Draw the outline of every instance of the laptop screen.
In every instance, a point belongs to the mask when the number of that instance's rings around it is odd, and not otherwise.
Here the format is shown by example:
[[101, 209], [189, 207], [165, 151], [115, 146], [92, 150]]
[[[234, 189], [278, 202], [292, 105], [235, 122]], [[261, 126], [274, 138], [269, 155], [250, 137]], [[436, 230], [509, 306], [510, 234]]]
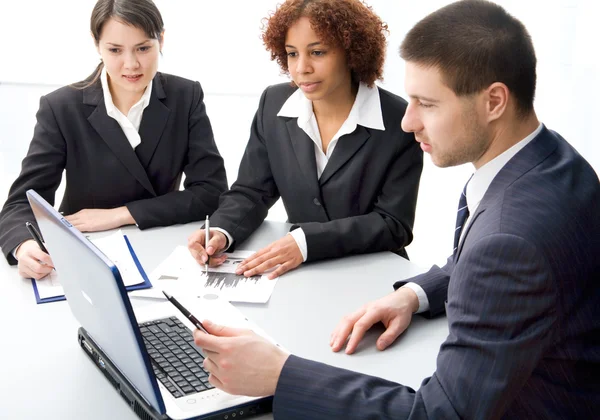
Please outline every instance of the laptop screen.
[[166, 410], [155, 378], [149, 374], [150, 361], [146, 352], [141, 351], [142, 340], [138, 329], [133, 327], [132, 323], [137, 324], [134, 314], [119, 273], [113, 263], [75, 228], [70, 225], [55, 209], [33, 190], [28, 190], [27, 195], [48, 250], [58, 274], [58, 279], [63, 287], [69, 305], [74, 316], [95, 342], [121, 372], [158, 413], [164, 414]]

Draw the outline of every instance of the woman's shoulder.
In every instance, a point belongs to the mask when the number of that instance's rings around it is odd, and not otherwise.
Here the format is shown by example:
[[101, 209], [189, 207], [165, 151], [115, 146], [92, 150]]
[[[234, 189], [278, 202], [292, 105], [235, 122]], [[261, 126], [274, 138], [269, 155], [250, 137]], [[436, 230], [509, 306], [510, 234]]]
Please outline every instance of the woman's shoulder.
[[81, 102], [83, 95], [83, 91], [86, 89], [90, 89], [90, 87], [86, 88], [79, 87], [77, 83], [74, 84], [66, 85], [59, 88], [42, 96], [47, 100], [54, 105], [70, 103], [77, 101]]
[[155, 78], [159, 80], [165, 89], [170, 88], [189, 88], [194, 85], [199, 84], [199, 82], [183, 77], [167, 73], [157, 72]]
[[265, 88], [261, 96], [261, 101], [264, 105], [274, 109], [278, 112], [285, 102], [297, 91], [298, 87], [288, 82], [284, 83], [271, 85]]
[[289, 82], [284, 82], [286, 83], [281, 83], [268, 86], [264, 91], [266, 93], [268, 92], [270, 96], [283, 96], [288, 97], [292, 95], [298, 88], [297, 86]]

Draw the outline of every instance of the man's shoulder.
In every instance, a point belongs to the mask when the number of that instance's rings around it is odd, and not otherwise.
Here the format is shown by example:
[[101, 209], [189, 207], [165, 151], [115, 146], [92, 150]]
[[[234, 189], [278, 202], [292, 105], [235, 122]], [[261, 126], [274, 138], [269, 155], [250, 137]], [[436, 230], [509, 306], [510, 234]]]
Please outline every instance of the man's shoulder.
[[[552, 141], [552, 151], [546, 155], [539, 155], [541, 160], [518, 176], [511, 182], [489, 202], [485, 211], [482, 215], [488, 226], [482, 229], [494, 229], [501, 233], [514, 234], [532, 242], [558, 245], [562, 242], [585, 236], [590, 232], [598, 229], [597, 216], [594, 216], [595, 209], [600, 209], [600, 185], [597, 175], [589, 164], [581, 155], [558, 134], [546, 130], [544, 137], [535, 140], [546, 143], [531, 144], [525, 147], [548, 147]], [[525, 159], [518, 154], [512, 159]], [[534, 155], [530, 153], [525, 157], [529, 158]], [[512, 165], [510, 161], [506, 166]]]

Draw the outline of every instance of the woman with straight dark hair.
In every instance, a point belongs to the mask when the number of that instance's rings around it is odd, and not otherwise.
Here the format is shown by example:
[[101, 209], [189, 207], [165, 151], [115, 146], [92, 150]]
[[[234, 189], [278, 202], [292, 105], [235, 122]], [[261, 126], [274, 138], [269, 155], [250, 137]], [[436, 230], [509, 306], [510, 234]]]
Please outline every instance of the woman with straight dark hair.
[[[369, 7], [359, 0], [287, 0], [267, 19], [263, 35], [264, 44], [283, 71], [291, 76], [292, 82], [268, 87], [262, 95], [236, 181], [229, 192], [222, 196], [219, 208], [211, 218], [210, 240], [206, 245], [204, 230], [191, 234], [188, 244], [191, 253], [199, 263], [204, 263], [208, 258], [245, 240], [263, 222], [269, 208], [281, 197], [292, 226], [291, 232], [241, 263], [237, 273], [250, 276], [274, 269], [268, 274], [272, 279], [305, 262], [369, 252], [392, 251], [406, 257], [405, 247], [411, 242], [418, 187], [422, 168], [422, 152], [413, 135], [402, 131], [401, 121], [408, 105], [405, 100], [375, 85], [375, 81], [382, 78], [386, 44], [385, 35], [387, 27]], [[224, 256], [215, 256], [210, 263], [220, 264]]]
[[[83, 82], [61, 88], [41, 98], [34, 134], [20, 174], [12, 186], [0, 216], [0, 246], [9, 263], [18, 265], [19, 273], [25, 277], [41, 278], [50, 272], [53, 266], [50, 256], [43, 252], [32, 239], [24, 223], [36, 223], [24, 193], [32, 188], [52, 204], [64, 170], [66, 174], [66, 189], [60, 208], [67, 220], [83, 232], [105, 230], [135, 223], [140, 229], [201, 220], [216, 209], [219, 195], [228, 187], [223, 160], [217, 149], [203, 100], [204, 95], [199, 83], [175, 76], [156, 72], [162, 50], [164, 29], [160, 12], [151, 0], [98, 0], [91, 15], [91, 30], [101, 61], [95, 72]], [[184, 189], [180, 191], [181, 178], [185, 174]]]

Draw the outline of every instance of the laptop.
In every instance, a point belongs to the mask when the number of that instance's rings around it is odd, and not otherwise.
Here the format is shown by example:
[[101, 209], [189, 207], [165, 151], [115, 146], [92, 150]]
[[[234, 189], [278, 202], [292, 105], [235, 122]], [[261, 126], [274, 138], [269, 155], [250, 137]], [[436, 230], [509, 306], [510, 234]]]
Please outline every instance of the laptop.
[[[272, 410], [272, 396], [255, 398], [230, 395], [213, 387], [208, 381], [208, 373], [201, 368], [204, 357], [199, 348], [194, 345], [192, 336], [193, 326], [170, 302], [143, 306], [134, 312], [118, 269], [110, 260], [35, 191], [29, 189], [27, 196], [48, 250], [51, 255], [72, 312], [80, 324], [78, 341], [84, 351], [133, 410], [138, 417], [145, 420], [188, 419], [240, 419]], [[234, 307], [225, 300], [210, 296], [206, 298], [194, 298], [188, 309], [197, 317], [254, 329], [259, 334], [266, 335], [252, 324]], [[181, 300], [187, 306], [187, 301]]]

